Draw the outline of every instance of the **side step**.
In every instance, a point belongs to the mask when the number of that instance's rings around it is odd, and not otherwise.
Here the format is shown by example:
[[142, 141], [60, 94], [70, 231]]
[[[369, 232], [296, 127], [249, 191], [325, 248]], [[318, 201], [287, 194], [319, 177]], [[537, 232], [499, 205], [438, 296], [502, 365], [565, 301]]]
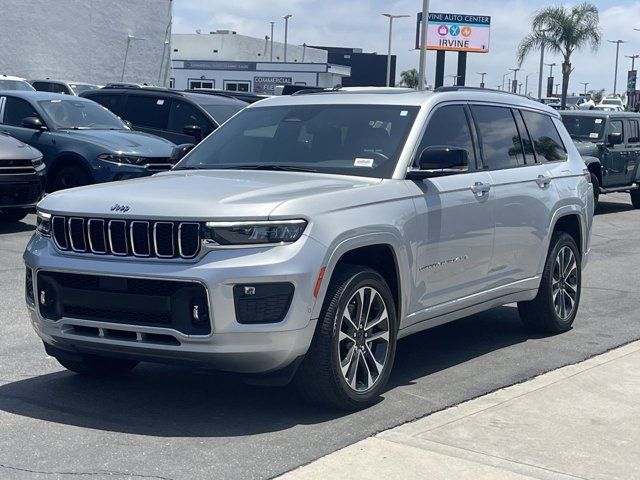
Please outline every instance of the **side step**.
[[634, 185], [623, 186], [619, 187], [607, 188], [600, 187], [600, 193], [605, 194], [609, 193], [622, 192], [626, 192], [640, 188], [638, 184], [632, 184]]

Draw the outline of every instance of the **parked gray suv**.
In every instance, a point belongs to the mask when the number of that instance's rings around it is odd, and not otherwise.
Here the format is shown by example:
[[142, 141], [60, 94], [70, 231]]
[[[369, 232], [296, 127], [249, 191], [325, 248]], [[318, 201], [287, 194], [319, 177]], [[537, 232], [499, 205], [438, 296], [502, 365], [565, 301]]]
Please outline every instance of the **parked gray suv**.
[[570, 330], [580, 303], [581, 273], [588, 259], [594, 195], [585, 166], [555, 110], [514, 94], [452, 87], [429, 92], [388, 89], [349, 89], [266, 99], [244, 109], [191, 151], [173, 170], [149, 178], [57, 192], [39, 203], [37, 231], [26, 248], [26, 299], [36, 331], [48, 352], [69, 370], [85, 374], [116, 374], [131, 370], [139, 361], [186, 362], [247, 374], [252, 380], [281, 384], [293, 379], [304, 397], [313, 402], [350, 409], [366, 407], [376, 400], [390, 377], [398, 338], [507, 303], [516, 302], [525, 325], [553, 333]]

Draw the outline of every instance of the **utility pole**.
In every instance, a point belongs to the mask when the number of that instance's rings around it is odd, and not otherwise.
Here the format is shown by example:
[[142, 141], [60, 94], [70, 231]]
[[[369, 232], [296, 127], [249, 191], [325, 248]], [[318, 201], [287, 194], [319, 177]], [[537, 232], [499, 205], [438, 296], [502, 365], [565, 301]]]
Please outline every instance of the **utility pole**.
[[481, 75], [481, 80], [480, 87], [483, 88], [485, 87], [484, 79], [487, 74], [487, 72], [477, 72], [478, 75]]
[[619, 48], [621, 43], [627, 43], [626, 41], [622, 40], [606, 40], [610, 43], [615, 43], [616, 45], [615, 71], [614, 72], [614, 82], [613, 95], [615, 96], [617, 92], [617, 82], [618, 68]]
[[534, 72], [526, 75], [525, 84], [525, 96], [528, 96], [528, 80], [529, 76], [534, 75], [539, 72]]
[[553, 67], [557, 65], [556, 63], [546, 63], [545, 65], [550, 67], [550, 70], [549, 77], [553, 77]]
[[133, 40], [146, 40], [143, 38], [136, 37], [132, 35], [128, 35], [127, 37], [127, 41], [123, 65], [121, 77], [121, 82], [123, 82], [124, 78], [127, 60], [131, 42]]
[[590, 82], [579, 82], [580, 84], [584, 86], [584, 94], [587, 94], [587, 87], [589, 83]]
[[387, 87], [391, 86], [391, 57], [392, 35], [392, 31], [393, 19], [398, 18], [405, 18], [410, 16], [408, 15], [394, 15], [386, 13], [381, 14], [389, 19], [389, 30], [387, 63], [386, 82]]
[[422, 20], [420, 32], [420, 40], [419, 45], [420, 49], [419, 66], [419, 73], [418, 90], [424, 90], [426, 85], [426, 43], [429, 13], [429, 0], [423, 0], [422, 15]]
[[288, 21], [292, 16], [291, 14], [287, 14], [282, 17], [285, 21], [285, 25], [284, 44], [284, 62], [287, 62], [287, 46], [288, 26]]
[[510, 72], [508, 72], [504, 74], [502, 78], [502, 89], [504, 92], [505, 88], [505, 80], [506, 76], [510, 75]]
[[558, 84], [555, 84], [555, 94], [558, 95], [558, 89], [561, 84], [560, 83], [556, 83]]
[[272, 21], [270, 22], [271, 26], [270, 46], [270, 62], [273, 62], [273, 43], [274, 27], [274, 23], [276, 23]]

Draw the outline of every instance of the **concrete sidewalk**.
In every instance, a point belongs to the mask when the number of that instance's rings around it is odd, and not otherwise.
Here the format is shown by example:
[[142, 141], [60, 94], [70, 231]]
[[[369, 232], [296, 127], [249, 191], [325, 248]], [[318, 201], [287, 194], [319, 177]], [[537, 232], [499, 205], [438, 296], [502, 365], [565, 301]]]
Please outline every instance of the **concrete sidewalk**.
[[279, 478], [289, 480], [329, 478], [333, 480], [385, 479], [472, 480], [489, 479], [640, 479], [640, 340], [577, 364], [561, 368], [520, 384], [509, 387], [371, 437], [288, 473]]

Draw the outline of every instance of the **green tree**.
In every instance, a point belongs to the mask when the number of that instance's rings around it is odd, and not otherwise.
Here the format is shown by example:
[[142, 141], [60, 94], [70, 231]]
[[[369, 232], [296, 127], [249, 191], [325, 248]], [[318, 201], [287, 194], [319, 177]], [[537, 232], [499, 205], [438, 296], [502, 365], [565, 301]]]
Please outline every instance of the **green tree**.
[[591, 96], [591, 97], [596, 105], [600, 103], [603, 100], [605, 91], [604, 89], [601, 89], [597, 90], [592, 90], [588, 92]]
[[401, 85], [411, 88], [417, 88], [419, 80], [418, 79], [418, 71], [414, 68], [401, 72]]
[[594, 53], [601, 44], [601, 31], [599, 25], [599, 12], [595, 5], [586, 2], [578, 5], [566, 7], [562, 5], [546, 7], [536, 12], [532, 22], [532, 30], [519, 44], [517, 54], [518, 62], [520, 66], [528, 54], [543, 47], [548, 51], [562, 56], [562, 91], [561, 106], [565, 108], [570, 75], [572, 73], [571, 54], [589, 45]]

